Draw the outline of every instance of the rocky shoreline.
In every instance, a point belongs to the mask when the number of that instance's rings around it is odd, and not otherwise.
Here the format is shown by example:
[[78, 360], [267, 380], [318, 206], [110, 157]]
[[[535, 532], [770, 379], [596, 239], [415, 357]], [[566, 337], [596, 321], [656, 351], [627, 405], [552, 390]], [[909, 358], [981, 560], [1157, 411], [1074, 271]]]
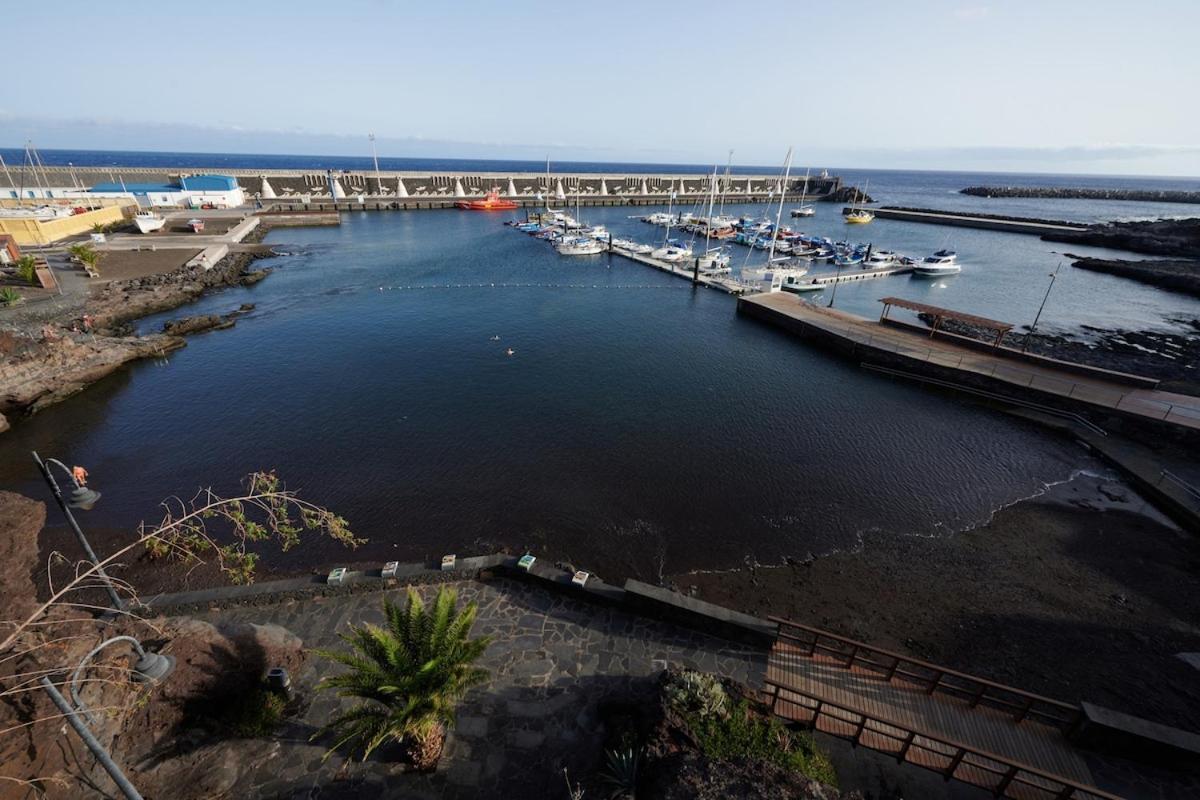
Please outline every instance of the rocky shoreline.
[[1119, 276], [1169, 290], [1200, 297], [1200, 261], [1182, 260], [1112, 260], [1082, 257], [1077, 257], [1072, 266], [1081, 269]]
[[[10, 428], [13, 417], [33, 413], [70, 396], [135, 359], [160, 357], [187, 344], [182, 335], [233, 324], [231, 315], [210, 320], [181, 320], [164, 327], [164, 333], [136, 336], [130, 324], [135, 319], [188, 304], [210, 290], [233, 285], [250, 285], [264, 279], [271, 270], [245, 271], [248, 264], [265, 254], [254, 251], [233, 253], [209, 269], [187, 265], [171, 272], [105, 284], [76, 302], [66, 302], [43, 309], [33, 308], [19, 317], [3, 320], [9, 324], [0, 330], [0, 353], [6, 365], [0, 376], [0, 433]], [[260, 225], [245, 241], [260, 241], [267, 231]]]
[[1200, 203], [1200, 192], [1171, 190], [1104, 189], [1096, 188], [994, 186], [972, 186], [960, 190], [960, 194], [989, 198], [1037, 198], [1135, 201], [1187, 203]]
[[1154, 255], [1192, 259], [1200, 258], [1200, 218], [1184, 219], [1162, 219], [1153, 221], [1115, 222], [1091, 226], [1087, 230], [1078, 232], [1057, 232], [1044, 234], [1041, 238], [1045, 241], [1087, 245]]

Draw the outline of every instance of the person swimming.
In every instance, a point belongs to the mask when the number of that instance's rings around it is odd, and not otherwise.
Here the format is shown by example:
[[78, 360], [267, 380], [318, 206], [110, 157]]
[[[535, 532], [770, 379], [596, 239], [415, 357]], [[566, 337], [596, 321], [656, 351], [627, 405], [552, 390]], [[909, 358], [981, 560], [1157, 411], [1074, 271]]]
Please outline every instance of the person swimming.
[[506, 349], [506, 355], [511, 356], [515, 355], [514, 354], [515, 352], [511, 347]]

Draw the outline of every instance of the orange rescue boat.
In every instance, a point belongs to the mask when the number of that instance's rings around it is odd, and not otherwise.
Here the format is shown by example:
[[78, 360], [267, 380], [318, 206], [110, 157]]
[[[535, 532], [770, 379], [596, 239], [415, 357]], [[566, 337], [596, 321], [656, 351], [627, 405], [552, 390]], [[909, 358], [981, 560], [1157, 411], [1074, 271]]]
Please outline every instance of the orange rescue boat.
[[500, 198], [499, 189], [493, 188], [482, 200], [460, 201], [455, 204], [457, 208], [471, 210], [509, 210], [519, 208], [519, 204], [512, 200]]

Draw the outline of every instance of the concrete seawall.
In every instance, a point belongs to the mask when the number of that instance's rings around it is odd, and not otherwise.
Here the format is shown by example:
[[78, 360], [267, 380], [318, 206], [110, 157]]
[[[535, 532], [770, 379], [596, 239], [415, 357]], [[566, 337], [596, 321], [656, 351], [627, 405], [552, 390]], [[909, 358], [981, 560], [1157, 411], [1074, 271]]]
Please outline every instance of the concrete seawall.
[[[1062, 221], [1021, 218], [1011, 218], [927, 209], [906, 209], [890, 207], [872, 209], [877, 219], [891, 219], [903, 221], [983, 229], [1006, 232], [1039, 235], [1067, 232], [1076, 233], [1088, 230], [1089, 226], [1083, 223], [1074, 223]], [[848, 213], [851, 209], [845, 208], [842, 213]]]

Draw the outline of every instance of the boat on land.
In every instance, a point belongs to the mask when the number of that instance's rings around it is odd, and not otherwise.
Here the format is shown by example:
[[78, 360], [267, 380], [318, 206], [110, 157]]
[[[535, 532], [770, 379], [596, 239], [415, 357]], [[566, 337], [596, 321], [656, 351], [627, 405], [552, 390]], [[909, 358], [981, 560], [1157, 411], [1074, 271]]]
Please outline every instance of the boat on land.
[[940, 250], [914, 265], [914, 275], [933, 277], [956, 274], [962, 271], [961, 265], [957, 263], [957, 256], [954, 251], [946, 250]]
[[205, 225], [204, 220], [197, 218], [193, 218], [186, 223], [193, 233], [200, 233], [204, 231]]
[[134, 218], [135, 224], [141, 233], [146, 234], [162, 229], [166, 222], [166, 218], [151, 211], [143, 211], [136, 214]]
[[512, 200], [500, 197], [499, 188], [493, 188], [482, 200], [456, 201], [455, 206], [459, 209], [488, 211], [495, 210], [510, 210], [519, 208], [519, 204]]

